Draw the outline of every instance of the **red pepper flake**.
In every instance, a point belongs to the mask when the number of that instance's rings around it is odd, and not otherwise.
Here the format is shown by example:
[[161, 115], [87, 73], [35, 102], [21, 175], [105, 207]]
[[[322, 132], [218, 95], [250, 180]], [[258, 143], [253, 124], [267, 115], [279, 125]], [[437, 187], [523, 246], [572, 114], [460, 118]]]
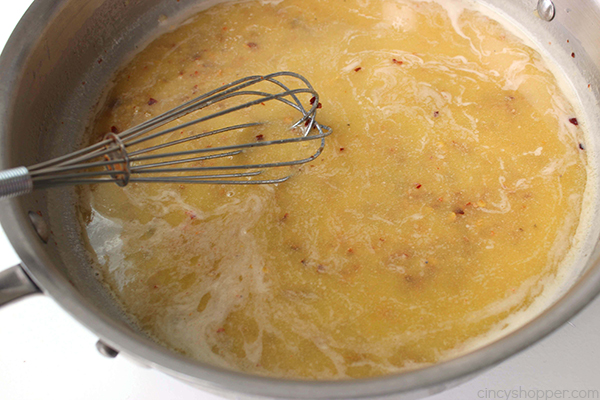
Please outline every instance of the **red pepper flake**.
[[581, 143], [579, 143], [579, 149], [584, 150], [585, 150], [585, 148], [583, 144]]
[[421, 184], [417, 184], [416, 187], [418, 189], [419, 189], [423, 186]]
[[158, 287], [158, 285], [154, 285], [154, 288], [157, 289]]
[[355, 72], [359, 72], [362, 68], [360, 67], [358, 67], [354, 69]]
[[247, 43], [247, 46], [250, 48], [257, 48], [258, 46], [258, 44], [254, 42], [251, 42]]
[[316, 97], [312, 97], [310, 100], [310, 104], [313, 105], [315, 103], [316, 99]]
[[443, 200], [444, 202], [443, 197], [439, 197], [438, 200], [439, 202], [443, 202]]
[[587, 85], [588, 89], [591, 88], [591, 84], [589, 84]]
[[196, 213], [190, 210], [186, 210], [188, 211], [185, 211], [185, 213], [189, 218], [193, 220], [197, 218], [197, 217]]
[[263, 141], [264, 139], [264, 135], [262, 134], [258, 134], [260, 135], [256, 135], [256, 141]]
[[228, 29], [225, 25], [222, 29], [224, 31], [226, 31]]
[[567, 43], [569, 43], [569, 39], [567, 39]]
[[150, 98], [147, 104], [150, 106], [154, 105], [155, 104], [159, 102], [156, 99], [152, 98]]
[[84, 81], [83, 80], [82, 85], [85, 85], [87, 83]]
[[340, 150], [339, 151], [341, 152], [345, 150], [346, 149], [342, 147], [338, 149]]
[[284, 221], [289, 217], [289, 213], [285, 213], [281, 220]]
[[571, 53], [571, 57], [574, 58], [575, 58], [575, 53], [573, 53], [575, 52]]
[[319, 109], [321, 109], [322, 108], [322, 104], [319, 102], [316, 108]]
[[101, 64], [103, 61], [103, 59], [101, 58], [98, 59], [98, 64]]
[[457, 208], [454, 212], [455, 214], [460, 215], [464, 215], [465, 213], [463, 209], [459, 208]]
[[115, 126], [113, 126], [115, 125], [111, 126], [110, 131], [115, 134], [118, 134], [119, 133], [119, 129]]
[[403, 63], [403, 61], [395, 59], [392, 59], [392, 62], [395, 64], [402, 65]]
[[465, 206], [468, 206], [473, 205], [471, 204], [473, 203], [469, 202], [465, 204], [467, 205]]
[[434, 111], [433, 115], [434, 117], [438, 117], [439, 115], [439, 111]]
[[354, 252], [355, 251], [351, 248], [348, 248], [347, 252], [350, 254], [353, 254]]
[[215, 332], [220, 333], [222, 333], [226, 330], [224, 328], [220, 328]]
[[577, 126], [578, 125], [578, 121], [577, 118], [570, 118], [569, 120], [570, 124], [571, 122], [572, 124]]

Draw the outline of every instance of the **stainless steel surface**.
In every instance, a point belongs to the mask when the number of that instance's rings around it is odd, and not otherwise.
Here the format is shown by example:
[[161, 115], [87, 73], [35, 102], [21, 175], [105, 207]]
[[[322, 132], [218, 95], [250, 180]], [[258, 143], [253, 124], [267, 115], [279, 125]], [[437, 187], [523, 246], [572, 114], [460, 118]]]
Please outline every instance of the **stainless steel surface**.
[[33, 182], [26, 167], [18, 167], [2, 171], [0, 171], [0, 199], [9, 197], [18, 196], [29, 193], [33, 190]]
[[31, 281], [21, 266], [18, 265], [0, 272], [0, 306], [32, 294], [40, 293], [40, 291], [36, 285]]
[[550, 21], [554, 18], [555, 14], [555, 7], [552, 1], [550, 0], [539, 0], [537, 4], [537, 11], [540, 18], [544, 20], [549, 22]]
[[96, 343], [96, 347], [99, 353], [104, 356], [108, 358], [115, 358], [120, 353], [100, 340], [99, 339]]
[[[29, 167], [14, 168], [0, 173], [0, 199], [28, 193], [32, 190], [71, 185], [102, 183], [114, 183], [124, 187], [130, 182], [154, 183], [255, 184], [271, 184], [284, 182], [291, 176], [257, 179], [265, 170], [307, 163], [317, 158], [325, 147], [325, 137], [331, 133], [331, 128], [319, 124], [315, 121], [317, 110], [320, 106], [318, 94], [306, 78], [294, 72], [278, 72], [263, 76], [251, 76], [240, 79], [211, 91], [120, 133], [111, 132], [101, 141], [85, 148]], [[270, 121], [254, 121], [233, 125], [227, 125], [197, 134], [192, 130], [198, 125], [255, 106], [271, 105], [278, 102], [289, 106], [300, 114], [297, 121], [287, 129], [268, 141], [260, 139], [263, 135], [255, 135], [258, 139], [249, 143], [233, 142], [216, 147], [199, 146], [192, 150], [181, 149], [181, 145], [225, 132], [249, 130]], [[273, 160], [261, 163], [194, 166], [189, 164], [211, 159], [233, 158], [244, 151], [278, 145], [298, 144], [316, 139], [319, 143], [312, 155], [286, 160]], [[177, 140], [150, 146], [149, 141], [180, 130], [187, 135]], [[193, 117], [190, 121], [180, 121], [185, 116]]]
[[[565, 322], [587, 304], [600, 291], [600, 247], [596, 246], [600, 233], [600, 224], [591, 222], [581, 255], [573, 264], [573, 276], [551, 306], [527, 324], [493, 343], [458, 358], [408, 373], [363, 380], [312, 382], [265, 378], [225, 370], [185, 358], [158, 345], [139, 332], [128, 320], [94, 275], [77, 211], [77, 192], [70, 188], [54, 188], [0, 202], [0, 221], [33, 280], [78, 320], [90, 329], [106, 344], [149, 365], [207, 390], [226, 394], [239, 393], [255, 398], [308, 399], [417, 398], [438, 392], [470, 377], [532, 344]], [[8, 43], [0, 59], [0, 167], [6, 169], [19, 165], [30, 165], [76, 150], [86, 143], [85, 126], [113, 72], [128, 59], [130, 50], [139, 48], [158, 32], [165, 30], [164, 15], [173, 24], [183, 12], [192, 12], [215, 3], [211, 1], [186, 2], [143, 0], [37, 0], [25, 16]], [[578, 117], [592, 133], [599, 131], [600, 3], [596, 0], [555, 0], [556, 14], [550, 23], [541, 19], [535, 13], [537, 2], [533, 0], [487, 0], [487, 4], [527, 31], [531, 41], [538, 44], [568, 80], [582, 106]], [[47, 245], [40, 241], [28, 218], [28, 211], [41, 212], [52, 231]], [[599, 171], [600, 135], [591, 134], [585, 144], [593, 170]], [[600, 208], [597, 199], [590, 207], [589, 221], [598, 221]], [[600, 188], [599, 175], [589, 175], [588, 186]]]
[[48, 242], [50, 235], [50, 230], [47, 224], [41, 215], [37, 213], [30, 211], [28, 215], [33, 226], [38, 236], [44, 243]]

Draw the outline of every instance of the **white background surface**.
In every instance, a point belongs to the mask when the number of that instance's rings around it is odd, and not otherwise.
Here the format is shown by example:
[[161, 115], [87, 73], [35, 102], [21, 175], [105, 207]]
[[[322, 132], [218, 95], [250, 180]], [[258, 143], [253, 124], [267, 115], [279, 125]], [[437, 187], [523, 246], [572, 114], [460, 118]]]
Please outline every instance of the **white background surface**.
[[[140, 367], [121, 355], [111, 360], [100, 356], [95, 349], [96, 337], [80, 325], [50, 299], [43, 296], [35, 296], [0, 309], [0, 400], [60, 399], [71, 400], [186, 399], [217, 400], [215, 396], [204, 393], [156, 371]], [[578, 316], [545, 340], [466, 384], [429, 398], [430, 400], [496, 398], [507, 398], [506, 393], [496, 393], [495, 398], [489, 390], [522, 390], [522, 399], [542, 398], [542, 392], [530, 392], [534, 390], [565, 390], [565, 398], [600, 398], [573, 391], [590, 390], [600, 391], [600, 298]], [[0, 0], [2, 4], [0, 15], [0, 50], [31, 0]], [[0, 270], [18, 263], [18, 259], [0, 228]]]

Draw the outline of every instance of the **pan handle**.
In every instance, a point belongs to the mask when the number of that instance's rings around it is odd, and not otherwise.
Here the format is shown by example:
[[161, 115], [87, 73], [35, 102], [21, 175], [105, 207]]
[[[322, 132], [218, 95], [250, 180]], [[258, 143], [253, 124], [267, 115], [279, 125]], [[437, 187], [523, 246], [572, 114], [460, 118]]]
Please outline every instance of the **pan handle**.
[[0, 307], [8, 303], [25, 296], [37, 293], [41, 293], [41, 291], [28, 276], [21, 265], [17, 265], [0, 272]]

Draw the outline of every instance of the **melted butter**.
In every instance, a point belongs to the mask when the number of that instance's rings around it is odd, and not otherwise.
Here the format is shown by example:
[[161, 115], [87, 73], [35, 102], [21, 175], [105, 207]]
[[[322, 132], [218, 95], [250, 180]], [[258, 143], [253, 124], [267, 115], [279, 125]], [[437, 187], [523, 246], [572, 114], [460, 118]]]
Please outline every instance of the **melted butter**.
[[[157, 185], [99, 186], [83, 192], [82, 200], [92, 211], [87, 231], [105, 281], [139, 325], [160, 342], [184, 354], [209, 363], [263, 375], [317, 379], [374, 376], [436, 363], [504, 324], [508, 317], [527, 309], [556, 275], [570, 249], [578, 224], [586, 181], [586, 154], [578, 147], [582, 140], [581, 127], [568, 122], [576, 113], [541, 56], [500, 24], [460, 2], [429, 2], [348, 0], [344, 2], [287, 0], [222, 4], [201, 13], [181, 27], [156, 39], [119, 73], [96, 122], [96, 133], [133, 126], [194, 96], [242, 76], [290, 70], [306, 75], [322, 97], [318, 120], [334, 129], [321, 158], [294, 171], [294, 177], [283, 185], [250, 187]], [[205, 142], [209, 145], [228, 138], [215, 138]]]

